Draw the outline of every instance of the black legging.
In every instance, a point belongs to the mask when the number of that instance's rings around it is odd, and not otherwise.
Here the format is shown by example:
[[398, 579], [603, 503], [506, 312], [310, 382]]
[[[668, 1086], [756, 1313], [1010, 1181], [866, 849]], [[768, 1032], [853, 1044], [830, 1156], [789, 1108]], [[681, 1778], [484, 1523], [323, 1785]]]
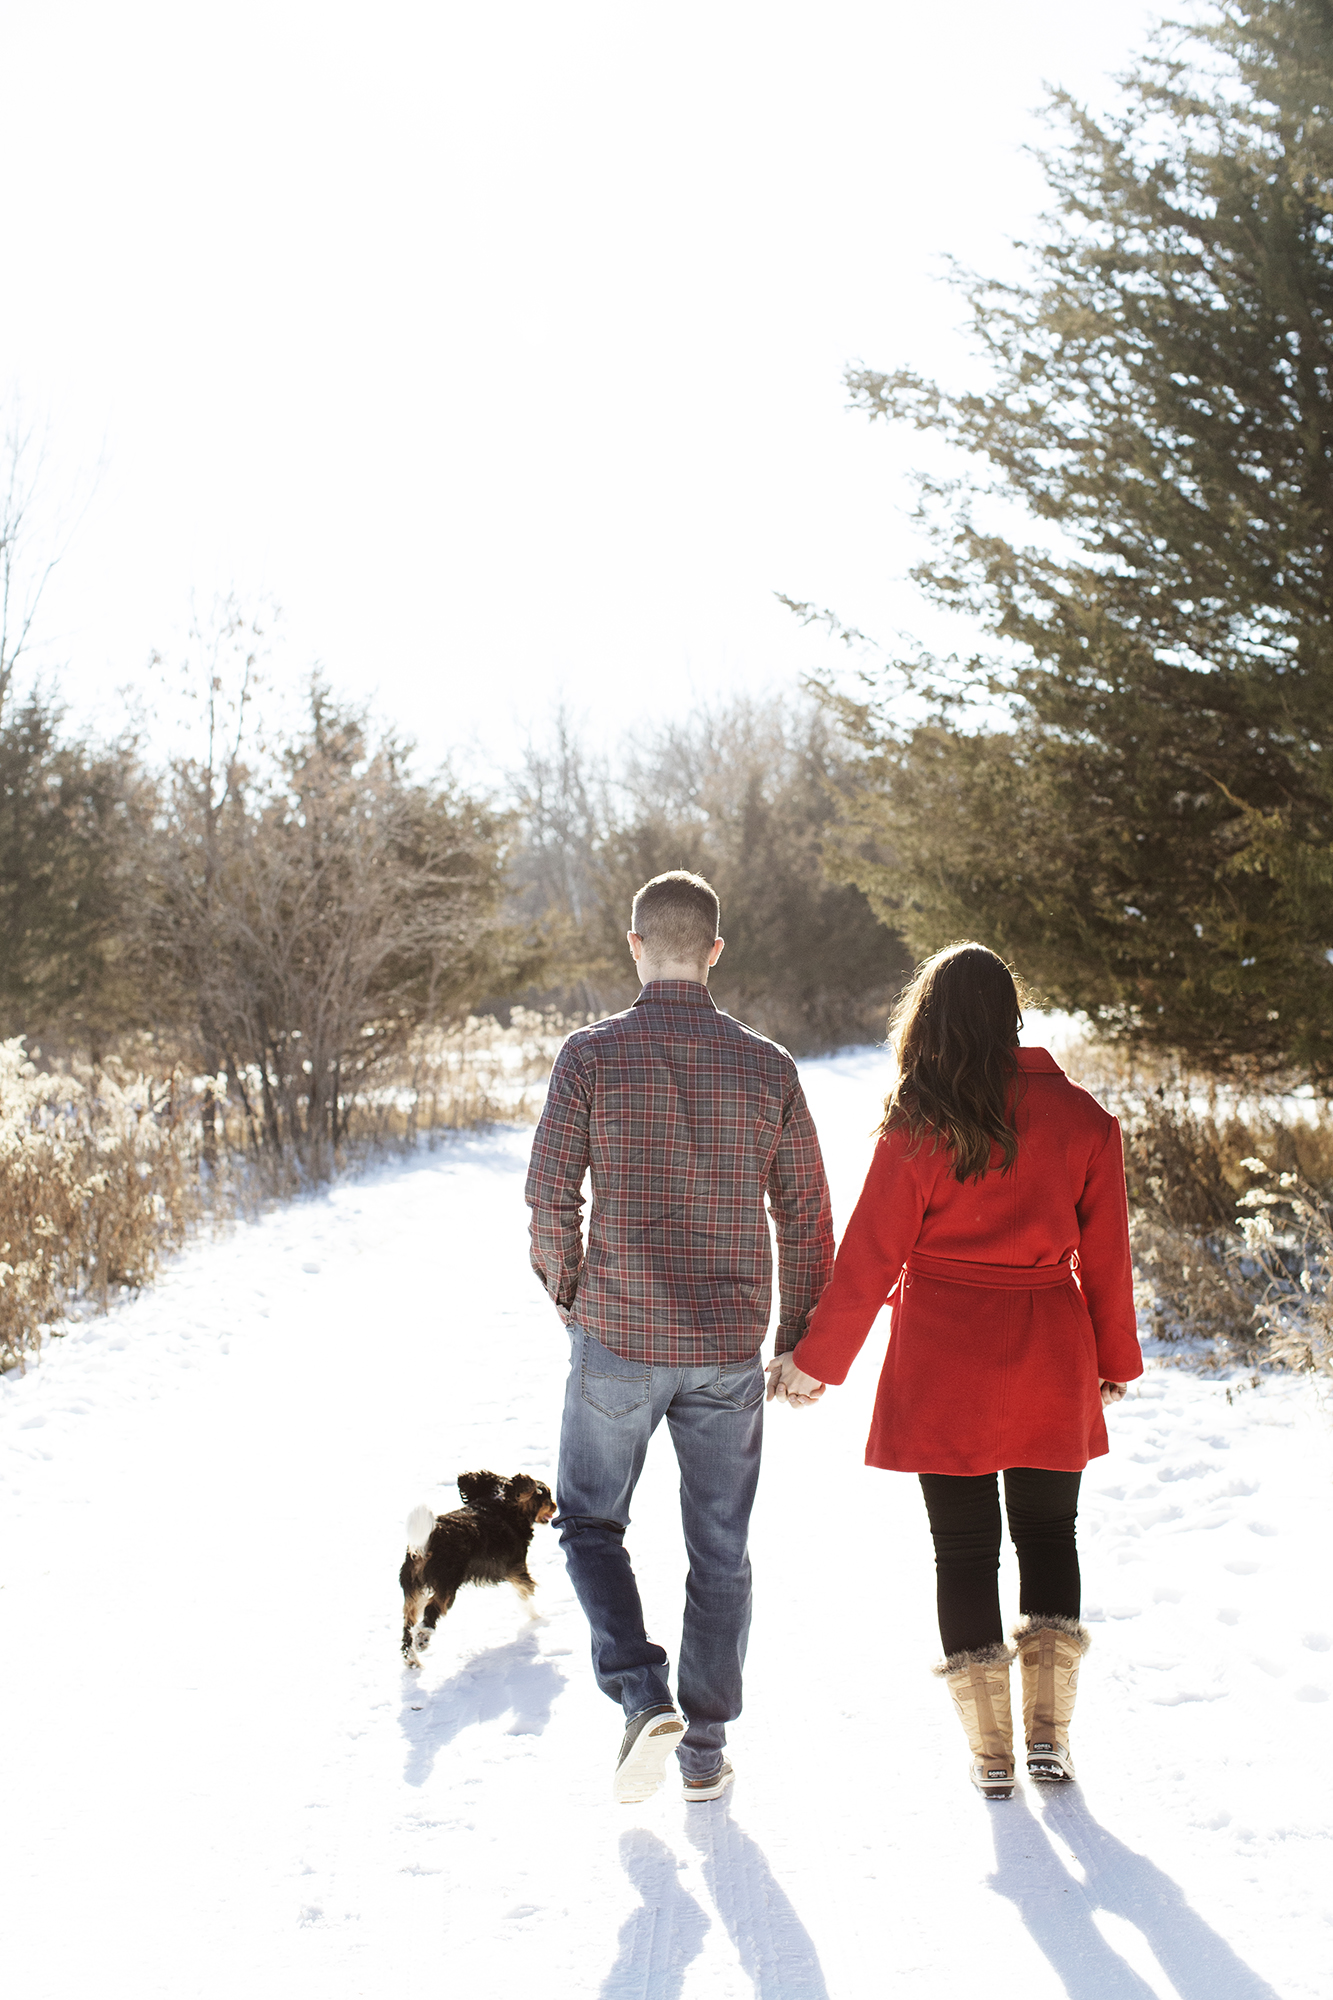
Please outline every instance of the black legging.
[[[997, 1583], [1002, 1532], [997, 1473], [978, 1476], [920, 1474], [935, 1549], [940, 1633], [945, 1656], [983, 1648], [1004, 1638]], [[1082, 1597], [1075, 1531], [1081, 1473], [1014, 1467], [1004, 1472], [1006, 1513], [1020, 1569], [1020, 1612], [1079, 1617]]]

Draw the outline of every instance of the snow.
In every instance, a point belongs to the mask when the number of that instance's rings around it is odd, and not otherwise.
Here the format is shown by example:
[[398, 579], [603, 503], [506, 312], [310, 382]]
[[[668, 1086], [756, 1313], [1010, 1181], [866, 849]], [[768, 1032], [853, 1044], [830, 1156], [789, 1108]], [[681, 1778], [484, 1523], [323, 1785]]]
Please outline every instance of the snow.
[[[1195, 1375], [1158, 1360], [1111, 1417], [1113, 1452], [1087, 1475], [1082, 1536], [1090, 1652], [1075, 1726], [1081, 1785], [987, 1806], [967, 1787], [963, 1738], [936, 1681], [930, 1550], [915, 1482], [860, 1463], [879, 1355], [873, 1340], [846, 1387], [811, 1412], [771, 1411], [754, 1541], [757, 1600], [744, 1716], [731, 1734], [738, 1781], [729, 1801], [687, 1808], [673, 1786], [636, 1809], [609, 1803], [618, 1717], [595, 1689], [554, 1534], [539, 1528], [531, 1556], [545, 1618], [532, 1625], [510, 1591], [465, 1593], [415, 1678], [397, 1657], [402, 1521], [418, 1499], [453, 1505], [452, 1477], [475, 1466], [552, 1476], [565, 1354], [561, 1329], [527, 1270], [522, 1182], [527, 1132], [461, 1137], [189, 1249], [151, 1292], [51, 1343], [40, 1363], [0, 1384], [2, 1750], [5, 1990], [25, 2000], [102, 1996], [347, 2000], [396, 1990], [637, 2000], [846, 2000], [886, 1989], [914, 2000], [973, 1990], [1031, 2000], [1252, 2000], [1327, 1995], [1333, 1951], [1331, 1843], [1333, 1434], [1311, 1381]], [[843, 1219], [867, 1159], [885, 1059], [868, 1051], [804, 1066]], [[673, 1643], [684, 1570], [668, 1441], [652, 1452], [630, 1535], [654, 1631]]]

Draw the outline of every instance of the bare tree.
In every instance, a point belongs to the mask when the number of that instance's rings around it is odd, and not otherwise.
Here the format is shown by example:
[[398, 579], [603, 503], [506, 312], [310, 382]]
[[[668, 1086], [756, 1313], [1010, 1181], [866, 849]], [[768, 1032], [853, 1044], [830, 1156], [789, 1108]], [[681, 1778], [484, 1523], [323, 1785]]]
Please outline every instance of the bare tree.
[[600, 868], [609, 831], [618, 823], [621, 810], [605, 757], [590, 752], [563, 703], [555, 710], [546, 740], [528, 739], [519, 769], [510, 775], [510, 788], [523, 834], [510, 869], [510, 885], [520, 910], [544, 926], [554, 955], [564, 968], [559, 998], [577, 1011], [600, 1013], [617, 998], [624, 983], [619, 965], [607, 962], [600, 926], [603, 891]]
[[390, 736], [373, 737], [365, 713], [340, 707], [315, 678], [304, 732], [262, 769], [246, 765], [234, 734], [224, 744], [228, 767], [178, 766], [146, 890], [159, 961], [179, 991], [192, 995], [201, 1053], [227, 1075], [244, 1110], [255, 1147], [299, 1154], [315, 1172], [325, 1171], [347, 1129], [348, 1109], [416, 1032], [480, 996], [535, 976], [539, 964], [525, 931], [499, 918], [507, 837], [503, 819], [445, 778], [428, 783], [411, 777], [406, 747]]
[[861, 892], [831, 880], [823, 865], [824, 843], [844, 773], [844, 749], [831, 722], [809, 698], [742, 697], [698, 710], [623, 742], [613, 765], [587, 755], [561, 711], [547, 746], [530, 747], [514, 783], [525, 836], [514, 879], [525, 884], [530, 908], [552, 921], [563, 961], [558, 998], [577, 995], [596, 1011], [629, 1003], [635, 988], [623, 942], [633, 893], [649, 876], [676, 867], [701, 870], [720, 892], [727, 949], [711, 982], [721, 1004], [802, 1053], [877, 1037], [910, 960], [896, 936], [876, 921]]
[[29, 648], [42, 596], [68, 542], [68, 533], [45, 542], [38, 534], [34, 514], [45, 458], [45, 445], [16, 404], [7, 412], [0, 450], [0, 720], [21, 660]]
[[[191, 1017], [203, 1073], [212, 1080], [230, 1070], [239, 1091], [240, 1083], [218, 1012], [213, 967], [222, 946], [227, 920], [223, 884], [231, 854], [245, 823], [245, 792], [251, 776], [247, 756], [256, 700], [276, 607], [243, 608], [234, 592], [215, 599], [206, 615], [193, 611], [186, 651], [176, 673], [189, 747], [170, 761], [165, 819], [161, 829], [178, 850], [146, 873], [139, 886], [142, 928], [174, 975], [174, 992], [158, 981], [159, 1011]], [[205, 1087], [201, 1098], [205, 1155], [212, 1158], [217, 1142], [218, 1111], [215, 1088]], [[154, 901], [170, 884], [167, 901]], [[163, 672], [160, 654], [151, 663]]]

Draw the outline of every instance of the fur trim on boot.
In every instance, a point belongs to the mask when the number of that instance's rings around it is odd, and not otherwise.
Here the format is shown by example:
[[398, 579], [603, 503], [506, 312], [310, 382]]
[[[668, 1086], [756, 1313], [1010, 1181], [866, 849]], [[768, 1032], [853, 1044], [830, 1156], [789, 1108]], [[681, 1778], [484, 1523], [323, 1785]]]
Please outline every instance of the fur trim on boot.
[[1075, 1773], [1069, 1742], [1069, 1729], [1075, 1705], [1080, 1664], [1091, 1643], [1091, 1633], [1077, 1620], [1061, 1614], [1028, 1614], [1014, 1631], [1021, 1666], [1025, 1741], [1029, 1776], [1039, 1782], [1073, 1781]]
[[978, 1649], [949, 1656], [934, 1672], [944, 1679], [972, 1752], [971, 1783], [988, 1799], [1006, 1799], [1012, 1796], [1014, 1781], [1013, 1733], [1010, 1694], [1010, 1666], [1014, 1650], [1002, 1641]]
[[971, 1665], [988, 1666], [1002, 1664], [1008, 1666], [1015, 1656], [1016, 1647], [1003, 1640], [999, 1640], [978, 1649], [960, 1651], [950, 1655], [932, 1667], [931, 1671], [936, 1677], [945, 1678]]
[[1074, 1641], [1081, 1655], [1086, 1655], [1092, 1644], [1092, 1636], [1088, 1628], [1078, 1620], [1063, 1614], [1026, 1614], [1011, 1630], [1016, 1649], [1020, 1647], [1026, 1637], [1043, 1629], [1056, 1631], [1064, 1634]]

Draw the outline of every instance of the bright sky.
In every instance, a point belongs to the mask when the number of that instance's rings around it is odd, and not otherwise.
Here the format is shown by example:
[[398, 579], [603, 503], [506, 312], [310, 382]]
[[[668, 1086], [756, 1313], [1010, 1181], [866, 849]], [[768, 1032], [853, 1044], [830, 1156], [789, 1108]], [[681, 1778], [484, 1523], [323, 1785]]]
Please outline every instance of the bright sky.
[[0, 156], [5, 194], [0, 382], [49, 433], [45, 496], [51, 511], [97, 482], [43, 607], [43, 655], [77, 710], [114, 717], [114, 688], [144, 678], [150, 650], [179, 651], [191, 608], [222, 589], [281, 602], [285, 637], [274, 675], [293, 684], [317, 658], [343, 690], [375, 697], [434, 757], [456, 747], [503, 761], [561, 694], [601, 732], [723, 690], [785, 685], [834, 656], [775, 603], [775, 590], [818, 601], [875, 634], [937, 631], [902, 578], [914, 554], [903, 471], [918, 450], [847, 412], [840, 374], [849, 358], [957, 372], [959, 303], [939, 281], [944, 255], [996, 270], [1043, 201], [1038, 169], [1022, 155], [1047, 78], [1099, 103], [1144, 34], [1150, 11], [1128, 0], [955, 0], [946, 8], [867, 0], [563, 0], [346, 6], [337, 0], [228, 0], [228, 6], [0, 0]]

